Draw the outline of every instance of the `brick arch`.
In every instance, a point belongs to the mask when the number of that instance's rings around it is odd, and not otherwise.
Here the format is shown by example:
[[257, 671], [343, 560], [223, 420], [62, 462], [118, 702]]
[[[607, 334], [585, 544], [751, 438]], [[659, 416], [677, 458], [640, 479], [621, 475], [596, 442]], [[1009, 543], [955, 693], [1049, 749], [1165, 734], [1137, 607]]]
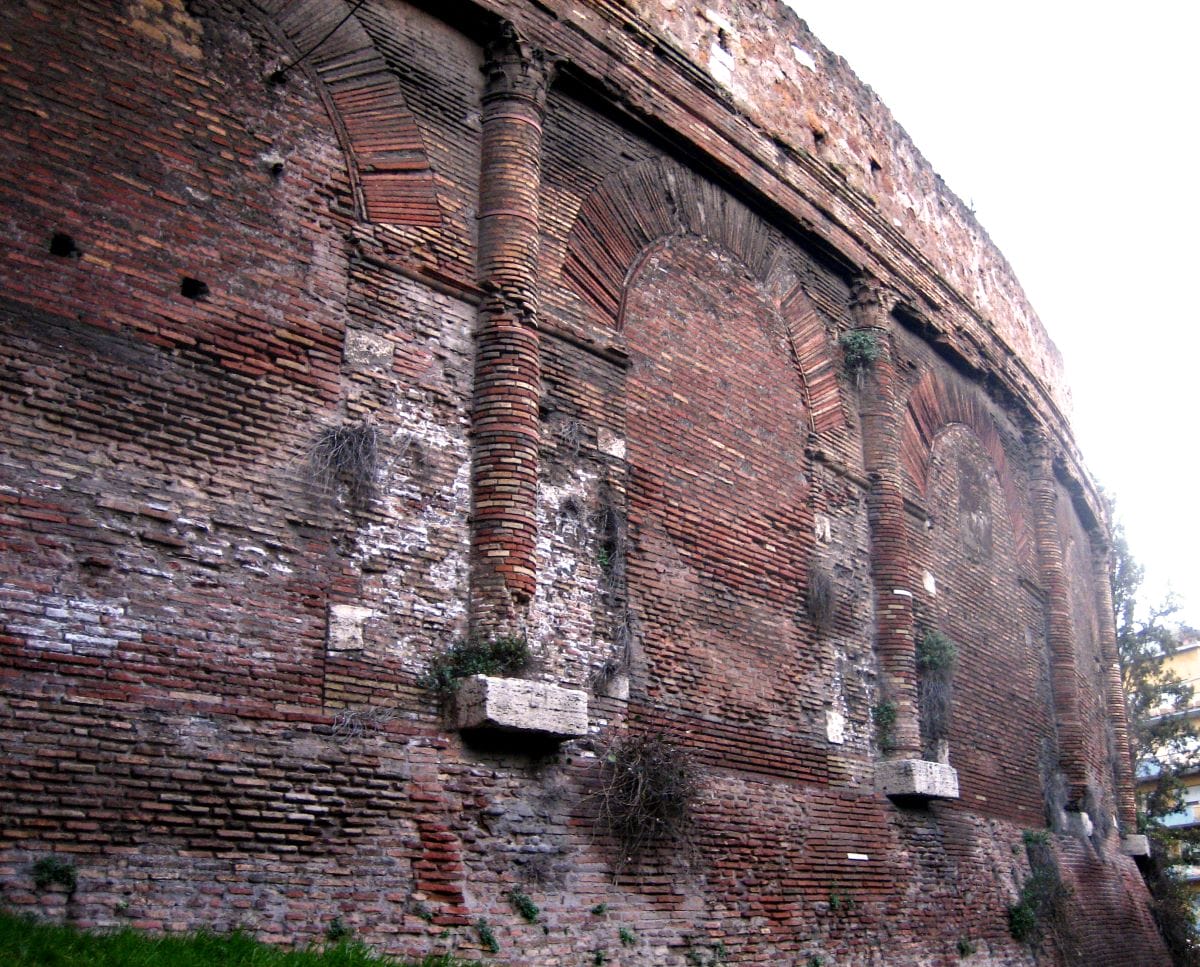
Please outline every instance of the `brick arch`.
[[943, 379], [933, 371], [928, 371], [909, 397], [900, 444], [901, 466], [909, 482], [921, 496], [925, 496], [933, 446], [940, 432], [953, 424], [963, 425], [970, 429], [988, 456], [998, 479], [1012, 525], [1018, 560], [1025, 561], [1030, 548], [1029, 532], [1019, 491], [1009, 467], [1007, 455], [994, 421], [974, 390]]
[[845, 427], [846, 417], [838, 380], [837, 356], [831, 350], [824, 322], [810, 298], [806, 295], [800, 285], [796, 283], [780, 302], [780, 311], [791, 340], [796, 363], [804, 383], [813, 431], [819, 434]]
[[846, 426], [846, 414], [837, 378], [835, 359], [823, 321], [801, 285], [791, 262], [791, 243], [746, 206], [715, 185], [669, 159], [653, 159], [629, 167], [602, 182], [583, 203], [569, 233], [560, 275], [564, 284], [580, 298], [594, 323], [620, 331], [624, 324], [625, 294], [656, 242], [671, 235], [692, 235], [704, 238], [735, 256], [770, 296], [786, 325], [812, 421], [812, 430], [819, 433]]
[[292, 58], [311, 47], [342, 21], [335, 31], [305, 59], [304, 68], [321, 83], [323, 97], [344, 149], [360, 219], [383, 224], [440, 227], [444, 208], [437, 195], [434, 174], [416, 118], [408, 106], [398, 81], [347, 0], [277, 0], [270, 15], [260, 12], [256, 3], [245, 3], [247, 13], [267, 20], [272, 30], [292, 48]]

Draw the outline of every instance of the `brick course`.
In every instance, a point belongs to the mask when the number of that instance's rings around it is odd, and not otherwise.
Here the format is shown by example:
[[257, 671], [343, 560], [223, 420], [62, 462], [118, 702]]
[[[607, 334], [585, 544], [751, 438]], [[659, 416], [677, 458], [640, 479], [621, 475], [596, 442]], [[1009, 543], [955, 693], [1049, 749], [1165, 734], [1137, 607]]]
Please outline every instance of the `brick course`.
[[[276, 943], [316, 941], [335, 915], [380, 949], [410, 957], [444, 949], [481, 958], [480, 918], [497, 933], [500, 964], [685, 963], [725, 958], [731, 963], [954, 964], [966, 938], [983, 964], [1034, 964], [1034, 953], [1009, 938], [1005, 914], [1027, 872], [1021, 834], [1083, 807], [1103, 821], [1091, 842], [1052, 833], [1091, 959], [1129, 967], [1162, 963], [1143, 887], [1116, 834], [1132, 820], [1103, 571], [1105, 523], [1051, 386], [1055, 355], [998, 256], [954, 210], [938, 243], [929, 206], [887, 228], [904, 193], [933, 179], [877, 105], [788, 14], [722, 8], [735, 65], [762, 60], [771, 29], [814, 53], [824, 72], [798, 75], [775, 110], [744, 82], [708, 74], [716, 22], [694, 5], [484, 4], [446, 8], [323, 0], [17, 3], [0, 8], [0, 212], [0, 880], [0, 903], [89, 926], [246, 928]], [[525, 633], [535, 658], [524, 676], [589, 693], [589, 735], [556, 748], [457, 735], [421, 679], [433, 656], [474, 630]], [[611, 741], [634, 730], [671, 733], [703, 770], [691, 851], [666, 841], [627, 863], [596, 817]], [[912, 636], [939, 627], [961, 648], [949, 750], [963, 793], [957, 802], [895, 805], [874, 790], [874, 765], [887, 754], [920, 755]], [[844, 371], [840, 336], [866, 325], [889, 352], [860, 382]], [[811, 123], [881, 163], [877, 183], [839, 175]], [[29, 865], [52, 852], [78, 865], [78, 891], [35, 890]], [[885, 749], [871, 711], [887, 695], [904, 698], [898, 745]], [[337, 433], [369, 434], [372, 454], [355, 465], [327, 459]], [[813, 620], [805, 596], [816, 572], [832, 579], [828, 623]], [[779, 117], [823, 77], [821, 121]], [[544, 923], [525, 924], [505, 894], [519, 888], [536, 900]]]

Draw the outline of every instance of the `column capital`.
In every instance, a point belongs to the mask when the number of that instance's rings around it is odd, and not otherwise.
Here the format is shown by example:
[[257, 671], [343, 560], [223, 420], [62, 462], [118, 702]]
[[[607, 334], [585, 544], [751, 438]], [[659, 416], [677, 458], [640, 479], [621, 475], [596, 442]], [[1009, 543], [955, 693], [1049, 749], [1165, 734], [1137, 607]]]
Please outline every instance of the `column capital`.
[[1058, 457], [1058, 448], [1054, 439], [1048, 428], [1039, 423], [1034, 425], [1027, 430], [1026, 437], [1028, 449], [1035, 472], [1036, 477], [1046, 479], [1052, 479], [1054, 462]]
[[553, 75], [555, 65], [542, 50], [522, 37], [511, 22], [506, 21], [501, 24], [498, 32], [485, 46], [482, 70], [486, 78], [483, 99], [484, 107], [497, 101], [523, 100], [533, 105], [539, 113], [543, 110], [549, 85]]
[[856, 281], [851, 292], [850, 305], [856, 328], [888, 329], [890, 314], [900, 299], [897, 293], [876, 279], [863, 276]]

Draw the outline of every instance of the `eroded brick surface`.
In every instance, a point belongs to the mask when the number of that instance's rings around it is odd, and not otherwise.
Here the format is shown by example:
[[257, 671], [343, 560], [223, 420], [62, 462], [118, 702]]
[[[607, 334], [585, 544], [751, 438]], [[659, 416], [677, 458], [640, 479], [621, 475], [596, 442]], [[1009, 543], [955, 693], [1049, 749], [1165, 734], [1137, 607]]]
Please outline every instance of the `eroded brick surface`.
[[[701, 963], [953, 964], [965, 938], [981, 964], [1034, 964], [1034, 953], [1010, 939], [1005, 915], [1028, 871], [1021, 833], [1084, 809], [1097, 825], [1090, 842], [1057, 830], [1050, 839], [1076, 898], [1080, 950], [1097, 962], [1131, 966], [1163, 962], [1135, 865], [1118, 848], [1130, 825], [1111, 692], [1111, 622], [1102, 621], [1104, 523], [1061, 416], [1056, 356], [1003, 262], [867, 91], [787, 14], [738, 5], [486, 4], [449, 10], [339, 0], [17, 3], [0, 6], [0, 391], [0, 901], [86, 925], [243, 928], [282, 944], [318, 940], [334, 916], [389, 953], [483, 956], [478, 921], [491, 925], [503, 964]], [[587, 735], [554, 748], [461, 734], [423, 679], [433, 655], [490, 624], [528, 637], [528, 680], [587, 693]], [[873, 712], [898, 684], [913, 688], [915, 635], [937, 627], [960, 646], [948, 750], [961, 798], [925, 806], [891, 802], [875, 788], [876, 764], [898, 752]], [[690, 844], [660, 841], [629, 857], [598, 820], [614, 739], [638, 730], [669, 733], [701, 769]], [[864, 325], [887, 342], [886, 407], [871, 374], [847, 373], [839, 339]], [[31, 862], [55, 852], [78, 866], [77, 892], [34, 888]], [[541, 923], [526, 924], [508, 897], [519, 889], [541, 907]], [[818, 615], [808, 593], [820, 576], [830, 588]], [[495, 74], [497, 38], [519, 55]], [[911, 702], [897, 728], [917, 743]], [[293, 61], [352, 13], [302, 64]]]

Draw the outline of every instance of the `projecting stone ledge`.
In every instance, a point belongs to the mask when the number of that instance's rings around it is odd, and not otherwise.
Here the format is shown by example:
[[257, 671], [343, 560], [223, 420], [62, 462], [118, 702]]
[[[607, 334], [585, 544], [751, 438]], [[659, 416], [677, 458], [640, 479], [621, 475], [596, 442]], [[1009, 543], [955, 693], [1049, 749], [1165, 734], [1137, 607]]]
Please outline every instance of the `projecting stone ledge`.
[[457, 691], [455, 726], [461, 730], [520, 734], [545, 739], [561, 740], [581, 736], [587, 733], [587, 697], [585, 692], [544, 683], [478, 675], [464, 680]]
[[879, 791], [890, 798], [904, 800], [955, 799], [959, 798], [957, 771], [947, 764], [933, 761], [910, 759], [880, 761], [876, 766], [876, 785]]
[[1121, 847], [1123, 854], [1134, 857], [1149, 857], [1151, 854], [1151, 846], [1148, 836], [1141, 834], [1129, 834], [1122, 837]]

